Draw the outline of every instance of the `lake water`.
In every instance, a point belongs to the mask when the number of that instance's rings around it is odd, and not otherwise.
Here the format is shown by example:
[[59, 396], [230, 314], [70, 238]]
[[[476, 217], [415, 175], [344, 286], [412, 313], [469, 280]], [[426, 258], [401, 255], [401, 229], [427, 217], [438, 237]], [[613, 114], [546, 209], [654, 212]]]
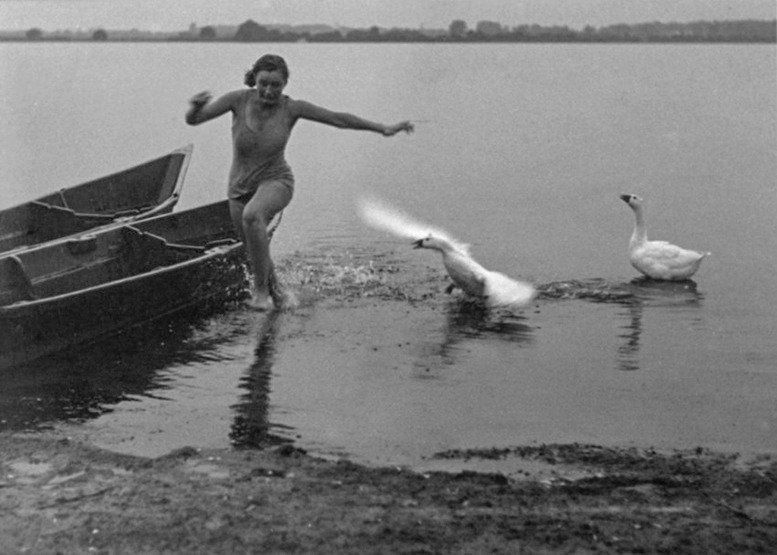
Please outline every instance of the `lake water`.
[[[269, 319], [236, 306], [215, 315], [169, 321], [122, 340], [89, 347], [4, 375], [0, 396], [0, 426], [9, 430], [53, 425], [115, 450], [156, 455], [181, 446], [253, 446], [289, 441], [320, 454], [345, 455], [367, 463], [424, 466], [434, 453], [447, 449], [568, 441], [664, 448], [703, 447], [777, 453], [777, 223], [777, 53], [771, 45], [585, 45], [36, 44], [0, 43], [0, 97], [4, 99], [0, 144], [0, 178], [3, 207], [152, 158], [190, 142], [195, 150], [179, 210], [223, 198], [230, 157], [229, 117], [192, 128], [183, 123], [188, 97], [205, 88], [219, 94], [241, 86], [243, 72], [265, 51], [283, 54], [292, 69], [287, 94], [380, 121], [417, 120], [416, 133], [392, 138], [299, 122], [286, 152], [298, 186], [272, 247], [284, 280], [302, 299], [300, 307]], [[482, 265], [534, 283], [548, 292], [529, 308], [508, 317], [479, 314], [443, 292], [446, 282], [439, 256], [365, 227], [356, 216], [355, 200], [369, 192], [467, 241]], [[694, 277], [696, 288], [639, 286], [625, 254], [634, 216], [618, 194], [635, 193], [646, 199], [649, 236], [713, 253]]]

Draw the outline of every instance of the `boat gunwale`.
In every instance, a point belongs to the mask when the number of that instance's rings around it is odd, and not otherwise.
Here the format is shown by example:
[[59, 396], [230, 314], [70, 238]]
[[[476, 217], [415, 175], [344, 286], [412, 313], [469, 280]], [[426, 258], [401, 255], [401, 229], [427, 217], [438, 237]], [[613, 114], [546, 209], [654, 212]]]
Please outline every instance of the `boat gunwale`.
[[[187, 171], [191, 161], [194, 146], [192, 142], [170, 152], [163, 156], [172, 156], [180, 153], [183, 157], [172, 193], [164, 201], [148, 211], [139, 213], [136, 215], [126, 217], [129, 219], [121, 221], [115, 220], [113, 221], [121, 224], [146, 218], [167, 212], [167, 209], [175, 206], [180, 199]], [[117, 172], [118, 175], [123, 172]], [[152, 162], [152, 159], [147, 162]], [[105, 224], [109, 226], [112, 224]]]
[[162, 274], [172, 272], [193, 265], [202, 263], [212, 258], [228, 254], [235, 249], [243, 248], [243, 242], [237, 241], [231, 244], [216, 246], [192, 258], [168, 265], [157, 267], [149, 271], [113, 280], [86, 288], [73, 290], [69, 292], [37, 299], [19, 301], [6, 305], [0, 306], [0, 318], [12, 319], [25, 316], [24, 311], [33, 311], [51, 305], [89, 294], [109, 290], [131, 282]]
[[[171, 213], [174, 208], [180, 200], [186, 176], [191, 160], [194, 147], [193, 142], [134, 166], [95, 178], [90, 181], [109, 179], [161, 159], [181, 154], [183, 157], [172, 191], [166, 199], [149, 210], [130, 215], [120, 216], [112, 216], [108, 214], [73, 213], [78, 217], [101, 218], [111, 218], [111, 221], [74, 233], [54, 238], [43, 242], [17, 246], [7, 250], [0, 251], [0, 258], [28, 250], [42, 248], [67, 240], [109, 230], [137, 222]], [[56, 193], [53, 192], [16, 205], [0, 209], [0, 213], [10, 210], [14, 210], [34, 203], [38, 203], [50, 208], [62, 208], [56, 205], [49, 204], [39, 200]], [[67, 189], [81, 186], [89, 181], [60, 189], [60, 192]]]

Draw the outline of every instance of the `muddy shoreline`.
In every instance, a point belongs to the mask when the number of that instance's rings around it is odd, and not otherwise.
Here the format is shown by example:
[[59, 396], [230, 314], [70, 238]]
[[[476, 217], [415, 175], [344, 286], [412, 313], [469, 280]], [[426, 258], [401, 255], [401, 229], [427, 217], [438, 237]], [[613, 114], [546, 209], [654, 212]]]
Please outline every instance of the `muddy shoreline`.
[[580, 444], [523, 446], [507, 449], [452, 451], [436, 455], [442, 459], [517, 457], [554, 466], [554, 477], [476, 472], [415, 472], [402, 468], [368, 468], [346, 460], [322, 460], [289, 445], [263, 450], [201, 450], [186, 447], [154, 459], [130, 456], [102, 450], [51, 431], [38, 434], [0, 433], [0, 551], [7, 553], [152, 553], [319, 552], [362, 553], [671, 552], [696, 553], [769, 552], [777, 543], [777, 463], [771, 455], [750, 459], [698, 449], [671, 453]]

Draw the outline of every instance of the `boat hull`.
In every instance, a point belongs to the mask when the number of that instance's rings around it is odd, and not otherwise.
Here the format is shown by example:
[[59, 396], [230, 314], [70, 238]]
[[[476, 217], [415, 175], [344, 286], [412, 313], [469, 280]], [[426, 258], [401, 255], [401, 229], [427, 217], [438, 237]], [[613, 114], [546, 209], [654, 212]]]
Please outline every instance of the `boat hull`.
[[93, 229], [113, 226], [172, 211], [178, 201], [190, 160], [193, 147], [188, 145], [163, 156], [110, 175], [60, 190], [25, 203], [0, 211], [0, 253], [10, 252], [77, 234]]
[[220, 308], [226, 303], [248, 296], [244, 244], [238, 241], [232, 228], [227, 203], [223, 201], [188, 211], [170, 214], [101, 232], [69, 242], [64, 241], [20, 252], [15, 256], [0, 260], [0, 296], [5, 295], [0, 311], [0, 368], [19, 365], [82, 343], [110, 336], [123, 330], [191, 307]]

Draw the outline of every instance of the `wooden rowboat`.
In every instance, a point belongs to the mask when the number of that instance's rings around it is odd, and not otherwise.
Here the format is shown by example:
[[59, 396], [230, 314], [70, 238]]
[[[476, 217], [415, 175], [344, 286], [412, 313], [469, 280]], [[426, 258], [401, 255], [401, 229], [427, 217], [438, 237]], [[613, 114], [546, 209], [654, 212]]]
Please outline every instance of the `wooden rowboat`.
[[0, 252], [12, 251], [79, 233], [98, 227], [120, 223], [170, 212], [178, 201], [193, 148], [191, 144], [163, 156], [113, 174], [54, 192], [23, 204], [0, 210]]
[[0, 368], [17, 365], [81, 343], [114, 334], [122, 330], [187, 308], [211, 304], [219, 306], [247, 295], [247, 278], [244, 249], [233, 228], [227, 200], [192, 209], [163, 215], [49, 243], [0, 257]]

